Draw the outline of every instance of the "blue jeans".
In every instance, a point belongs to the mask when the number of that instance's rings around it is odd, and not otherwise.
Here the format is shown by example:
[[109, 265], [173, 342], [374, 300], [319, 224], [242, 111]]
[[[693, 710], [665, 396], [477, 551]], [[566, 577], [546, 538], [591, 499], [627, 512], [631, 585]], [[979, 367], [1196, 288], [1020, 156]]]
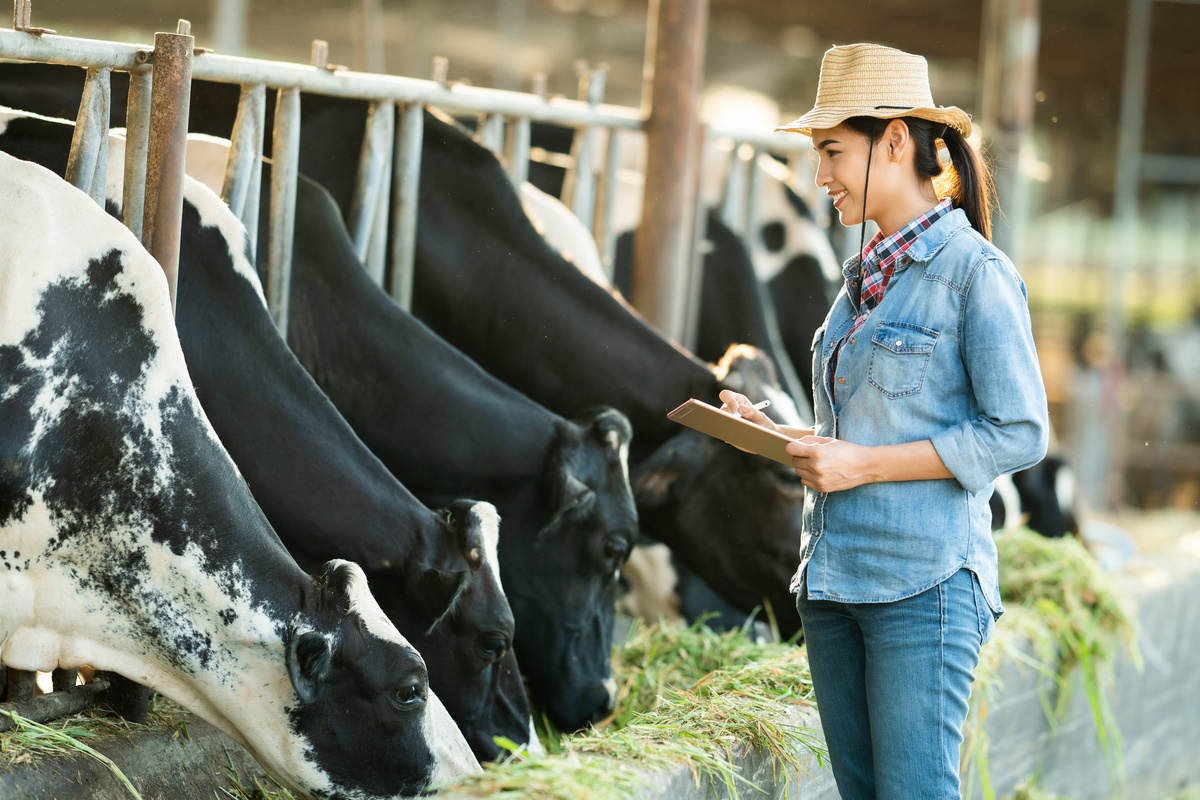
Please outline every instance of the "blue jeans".
[[940, 584], [910, 598], [888, 603], [848, 603], [807, 599], [804, 583], [796, 602], [801, 617], [818, 708], [839, 793], [844, 800], [927, 800], [959, 798], [959, 760], [970, 690], [981, 647], [990, 637], [995, 620], [974, 574], [963, 568]]

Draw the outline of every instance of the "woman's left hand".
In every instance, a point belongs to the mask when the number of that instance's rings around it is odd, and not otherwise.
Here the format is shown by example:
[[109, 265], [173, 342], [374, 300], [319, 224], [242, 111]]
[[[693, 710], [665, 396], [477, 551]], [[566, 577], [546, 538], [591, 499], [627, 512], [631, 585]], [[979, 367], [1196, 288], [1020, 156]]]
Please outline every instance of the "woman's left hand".
[[824, 436], [807, 436], [787, 444], [786, 451], [791, 455], [796, 472], [805, 486], [824, 493], [845, 490], [873, 481], [871, 448]]

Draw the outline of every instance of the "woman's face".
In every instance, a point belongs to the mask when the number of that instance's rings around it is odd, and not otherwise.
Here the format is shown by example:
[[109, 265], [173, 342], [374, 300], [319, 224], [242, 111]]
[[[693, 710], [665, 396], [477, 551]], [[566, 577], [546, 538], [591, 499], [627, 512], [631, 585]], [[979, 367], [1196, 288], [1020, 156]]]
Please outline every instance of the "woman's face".
[[[868, 189], [869, 207], [864, 215], [862, 198], [867, 172], [868, 154], [870, 149], [868, 138], [842, 125], [828, 129], [812, 129], [812, 140], [818, 161], [815, 181], [817, 186], [824, 189], [832, 198], [842, 224], [848, 226], [860, 224], [866, 219], [873, 219], [871, 209], [875, 207], [879, 193], [878, 188]], [[872, 169], [872, 183], [876, 183], [879, 177], [878, 170]], [[880, 148], [876, 146], [874, 156], [878, 157]]]

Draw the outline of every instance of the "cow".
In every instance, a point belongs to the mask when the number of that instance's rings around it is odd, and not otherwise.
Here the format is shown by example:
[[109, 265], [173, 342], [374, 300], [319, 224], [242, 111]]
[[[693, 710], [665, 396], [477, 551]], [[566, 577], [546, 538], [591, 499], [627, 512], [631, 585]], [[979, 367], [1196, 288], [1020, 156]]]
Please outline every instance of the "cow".
[[[446, 697], [449, 710], [480, 760], [494, 760], [502, 752], [493, 740], [498, 734], [521, 744], [533, 741], [528, 704], [511, 647], [514, 621], [494, 570], [497, 516], [490, 504], [459, 500], [435, 513], [420, 503], [363, 444], [287, 348], [267, 311], [258, 275], [245, 256], [245, 230], [219, 197], [198, 181], [185, 180], [176, 326], [201, 405], [282, 541], [304, 569], [314, 569], [334, 556], [354, 560], [364, 569], [384, 612], [426, 659], [432, 687]], [[64, 169], [74, 127], [70, 123], [9, 113], [0, 149], [36, 157], [53, 170]], [[109, 142], [108, 205], [118, 215], [123, 181], [124, 138], [114, 135]], [[453, 605], [452, 620], [442, 618]]]
[[581, 409], [574, 422], [555, 415], [493, 378], [390, 300], [369, 278], [357, 259], [337, 208], [324, 189], [302, 177], [297, 190], [296, 243], [291, 286], [288, 341], [294, 352], [365, 442], [417, 496], [432, 504], [466, 493], [495, 503], [505, 521], [499, 548], [499, 561], [516, 621], [515, 647], [534, 699], [558, 728], [573, 730], [609, 708], [613, 698], [610, 659], [617, 572], [636, 539], [637, 516], [626, 463], [631, 433], [626, 418], [609, 408]]
[[87, 664], [138, 680], [186, 706], [245, 746], [283, 784], [317, 798], [410, 796], [479, 767], [464, 739], [428, 685], [427, 670], [419, 655], [383, 615], [359, 566], [330, 560], [315, 577], [301, 570], [274, 532], [199, 406], [175, 332], [164, 274], [127, 229], [51, 171], [0, 152], [0, 360], [0, 661], [12, 668], [45, 671]]

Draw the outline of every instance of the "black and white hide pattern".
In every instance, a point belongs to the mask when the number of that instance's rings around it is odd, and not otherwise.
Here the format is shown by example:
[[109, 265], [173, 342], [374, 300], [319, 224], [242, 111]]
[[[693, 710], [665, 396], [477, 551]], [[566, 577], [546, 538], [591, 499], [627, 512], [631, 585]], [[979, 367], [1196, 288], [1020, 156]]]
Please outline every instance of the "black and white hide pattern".
[[[434, 690], [449, 698], [448, 707], [479, 759], [493, 759], [501, 753], [493, 738], [499, 735], [538, 748], [526, 697], [511, 648], [514, 622], [496, 572], [497, 515], [491, 504], [457, 499], [435, 513], [420, 503], [363, 444], [287, 348], [266, 309], [259, 278], [245, 255], [245, 229], [218, 197], [200, 182], [185, 180], [176, 322], [185, 356], [201, 404], [277, 533], [303, 569], [315, 569], [331, 557], [351, 559], [364, 568], [384, 612], [425, 658]], [[48, 166], [64, 165], [74, 127], [63, 121], [15, 117], [0, 138], [2, 149], [45, 159]], [[110, 136], [107, 188], [110, 208], [117, 209], [122, 195], [124, 139]], [[200, 140], [189, 145], [189, 164], [213, 150]]]
[[8, 667], [42, 671], [86, 665], [114, 671], [164, 693], [228, 733], [286, 785], [320, 799], [415, 796], [427, 786], [479, 769], [465, 741], [428, 686], [425, 664], [383, 614], [356, 564], [332, 560], [316, 580], [300, 569], [274, 533], [199, 406], [178, 344], [163, 274], [129, 231], [56, 175], [39, 166], [0, 155], [0, 362], [0, 658]]
[[1068, 535], [1080, 536], [1083, 516], [1081, 508], [1082, 502], [1073, 471], [1060, 456], [1048, 455], [1042, 461], [1026, 470], [997, 478], [990, 501], [993, 531], [1006, 530], [1024, 526], [1048, 538], [1058, 538]]

